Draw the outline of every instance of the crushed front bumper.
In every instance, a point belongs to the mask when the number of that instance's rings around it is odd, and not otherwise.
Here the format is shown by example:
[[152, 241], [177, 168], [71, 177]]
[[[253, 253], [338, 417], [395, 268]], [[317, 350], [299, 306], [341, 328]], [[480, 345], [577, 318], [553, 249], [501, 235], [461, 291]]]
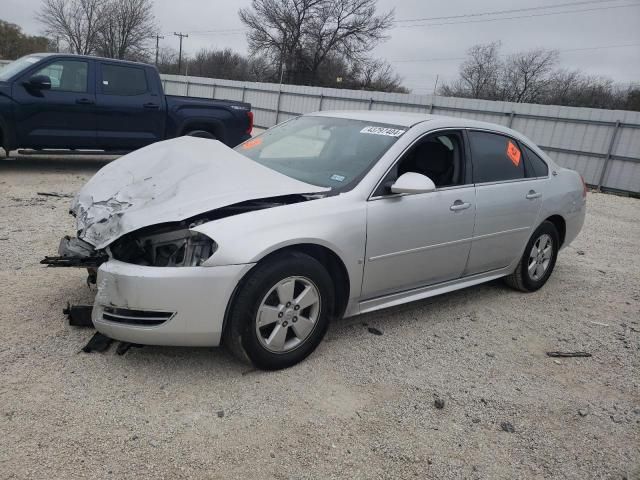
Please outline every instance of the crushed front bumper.
[[139, 344], [187, 346], [216, 346], [220, 344], [225, 312], [234, 290], [241, 278], [252, 268], [254, 264], [233, 265], [214, 267], [153, 267], [130, 264], [113, 259], [101, 264], [98, 270], [97, 283], [98, 290], [92, 313], [92, 320], [97, 330], [107, 336], [117, 340]]

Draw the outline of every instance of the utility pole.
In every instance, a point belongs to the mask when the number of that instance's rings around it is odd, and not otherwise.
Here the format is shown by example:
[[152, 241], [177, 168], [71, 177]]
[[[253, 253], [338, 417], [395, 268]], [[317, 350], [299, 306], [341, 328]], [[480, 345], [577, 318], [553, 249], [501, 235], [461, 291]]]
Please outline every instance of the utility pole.
[[181, 69], [182, 51], [182, 44], [183, 38], [187, 37], [188, 39], [188, 34], [186, 34], [174, 32], [174, 35], [179, 37], [180, 44], [179, 45], [179, 54], [178, 71], [178, 75], [182, 74], [181, 73]]
[[160, 39], [164, 39], [164, 37], [159, 35], [160, 34], [156, 34], [155, 39], [156, 37], [156, 48], [155, 59], [155, 63], [156, 67], [158, 65], [159, 55], [159, 41]]

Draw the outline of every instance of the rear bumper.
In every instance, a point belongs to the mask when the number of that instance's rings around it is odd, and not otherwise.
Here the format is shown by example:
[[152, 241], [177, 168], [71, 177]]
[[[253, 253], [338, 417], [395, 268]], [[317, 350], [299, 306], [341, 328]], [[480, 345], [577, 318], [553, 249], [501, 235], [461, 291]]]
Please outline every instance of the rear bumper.
[[[105, 335], [117, 340], [150, 345], [201, 346], [216, 346], [220, 344], [225, 312], [234, 290], [241, 278], [252, 268], [253, 264], [235, 265], [215, 267], [146, 267], [110, 260], [99, 267], [97, 282], [98, 289], [92, 313], [92, 320], [97, 330]], [[144, 320], [151, 318], [157, 320], [146, 325]], [[128, 324], [128, 317], [137, 318]]]
[[563, 248], [571, 243], [575, 239], [582, 229], [586, 215], [586, 198], [580, 198], [573, 203], [570, 211], [565, 216], [566, 227], [565, 238]]

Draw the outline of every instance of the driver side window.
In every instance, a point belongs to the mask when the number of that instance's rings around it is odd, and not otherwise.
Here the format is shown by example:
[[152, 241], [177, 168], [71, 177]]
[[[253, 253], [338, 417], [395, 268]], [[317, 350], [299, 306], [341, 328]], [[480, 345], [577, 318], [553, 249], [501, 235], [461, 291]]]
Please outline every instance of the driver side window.
[[437, 188], [442, 188], [465, 184], [465, 169], [463, 145], [461, 132], [455, 131], [440, 132], [425, 136], [416, 142], [396, 163], [389, 172], [374, 194], [374, 196], [390, 195], [390, 187], [403, 173], [414, 172], [428, 177], [433, 181]]
[[61, 60], [51, 63], [38, 71], [33, 75], [45, 75], [51, 79], [51, 91], [62, 91], [80, 93], [87, 93], [88, 63], [84, 61], [74, 60]]

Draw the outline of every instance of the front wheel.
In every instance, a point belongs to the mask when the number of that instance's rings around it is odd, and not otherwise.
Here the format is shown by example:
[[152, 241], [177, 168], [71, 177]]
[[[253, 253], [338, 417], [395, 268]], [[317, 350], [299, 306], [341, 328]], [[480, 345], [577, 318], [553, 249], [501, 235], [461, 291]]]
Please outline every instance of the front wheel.
[[325, 335], [334, 307], [334, 291], [331, 278], [322, 264], [312, 257], [299, 252], [289, 252], [276, 255], [258, 264], [241, 285], [230, 310], [223, 342], [237, 357], [248, 360], [257, 367], [266, 370], [274, 370], [289, 367], [301, 361], [313, 352]]
[[532, 292], [537, 290], [545, 284], [553, 271], [556, 261], [559, 248], [559, 236], [556, 228], [550, 221], [545, 221], [537, 228], [531, 237], [526, 247], [523, 255], [515, 271], [510, 275], [505, 278], [505, 282], [510, 286], [516, 289], [527, 292]]

